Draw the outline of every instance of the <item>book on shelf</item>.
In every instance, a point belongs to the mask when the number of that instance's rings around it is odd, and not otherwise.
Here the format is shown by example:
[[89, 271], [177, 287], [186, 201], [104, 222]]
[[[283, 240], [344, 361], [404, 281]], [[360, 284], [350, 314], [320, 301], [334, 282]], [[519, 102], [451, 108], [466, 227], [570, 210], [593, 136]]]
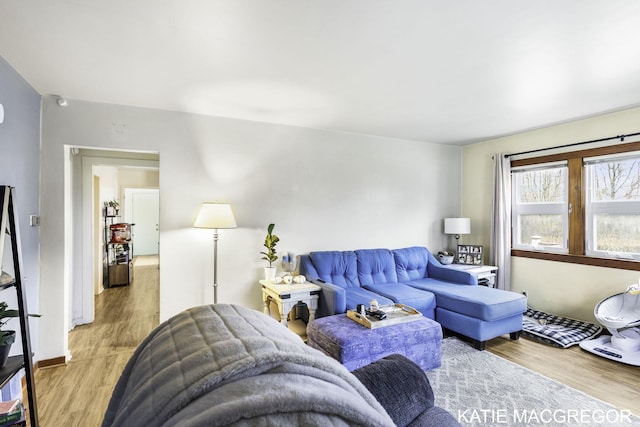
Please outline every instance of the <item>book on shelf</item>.
[[0, 402], [0, 416], [5, 415], [14, 411], [19, 408], [21, 401], [20, 399], [13, 399], [15, 400], [3, 401], [5, 402]]
[[20, 408], [20, 399], [16, 399], [8, 401], [0, 402], [0, 416], [6, 415], [11, 413], [15, 411]]
[[25, 413], [24, 408], [20, 400], [13, 400], [15, 401], [4, 402], [0, 402], [0, 412], [0, 422], [0, 427], [6, 427], [16, 425], [20, 425], [20, 423], [24, 418]]

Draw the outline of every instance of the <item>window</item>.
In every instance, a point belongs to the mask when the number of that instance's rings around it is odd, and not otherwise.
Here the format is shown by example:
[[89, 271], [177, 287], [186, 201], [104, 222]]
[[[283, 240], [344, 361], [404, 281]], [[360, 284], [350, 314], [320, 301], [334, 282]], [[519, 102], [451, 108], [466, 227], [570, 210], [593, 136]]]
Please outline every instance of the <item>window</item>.
[[513, 244], [514, 248], [567, 252], [568, 211], [567, 184], [567, 162], [556, 162], [558, 163], [542, 164], [512, 169], [512, 199], [513, 203], [512, 214]]
[[634, 155], [614, 156], [603, 156], [585, 159], [587, 185], [586, 204], [586, 254], [594, 256], [640, 259], [640, 152]]
[[524, 159], [512, 159], [512, 255], [525, 257], [633, 270], [640, 271], [640, 141]]

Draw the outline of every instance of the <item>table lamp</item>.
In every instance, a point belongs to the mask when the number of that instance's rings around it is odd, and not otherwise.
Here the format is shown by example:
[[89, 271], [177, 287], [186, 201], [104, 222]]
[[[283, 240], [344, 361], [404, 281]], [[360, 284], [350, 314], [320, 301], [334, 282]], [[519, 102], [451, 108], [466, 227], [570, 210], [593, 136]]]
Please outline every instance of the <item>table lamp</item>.
[[445, 234], [454, 234], [456, 239], [456, 248], [461, 234], [470, 234], [470, 218], [445, 218], [444, 223], [444, 230]]

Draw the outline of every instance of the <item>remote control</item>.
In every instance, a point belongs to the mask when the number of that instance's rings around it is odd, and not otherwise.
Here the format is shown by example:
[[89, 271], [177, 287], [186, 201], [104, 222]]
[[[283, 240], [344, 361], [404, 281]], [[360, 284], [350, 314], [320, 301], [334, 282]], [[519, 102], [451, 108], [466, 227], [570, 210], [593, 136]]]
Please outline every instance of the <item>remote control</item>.
[[369, 310], [367, 309], [366, 311], [367, 315], [371, 316], [379, 320], [382, 320], [386, 318], [386, 313], [380, 310], [374, 310], [376, 311]]

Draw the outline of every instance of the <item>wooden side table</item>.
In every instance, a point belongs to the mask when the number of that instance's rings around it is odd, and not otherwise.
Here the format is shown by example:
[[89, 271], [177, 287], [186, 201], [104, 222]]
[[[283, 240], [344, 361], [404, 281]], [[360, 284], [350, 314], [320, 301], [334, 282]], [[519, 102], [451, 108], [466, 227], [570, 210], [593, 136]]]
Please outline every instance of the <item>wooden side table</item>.
[[280, 314], [280, 322], [287, 327], [287, 317], [292, 308], [300, 302], [307, 304], [309, 312], [309, 323], [314, 319], [318, 304], [319, 295], [322, 287], [308, 282], [301, 284], [276, 284], [269, 280], [261, 280], [258, 282], [262, 285], [262, 289], [264, 308], [264, 314], [271, 315], [270, 308], [270, 304], [273, 300], [277, 304]]

